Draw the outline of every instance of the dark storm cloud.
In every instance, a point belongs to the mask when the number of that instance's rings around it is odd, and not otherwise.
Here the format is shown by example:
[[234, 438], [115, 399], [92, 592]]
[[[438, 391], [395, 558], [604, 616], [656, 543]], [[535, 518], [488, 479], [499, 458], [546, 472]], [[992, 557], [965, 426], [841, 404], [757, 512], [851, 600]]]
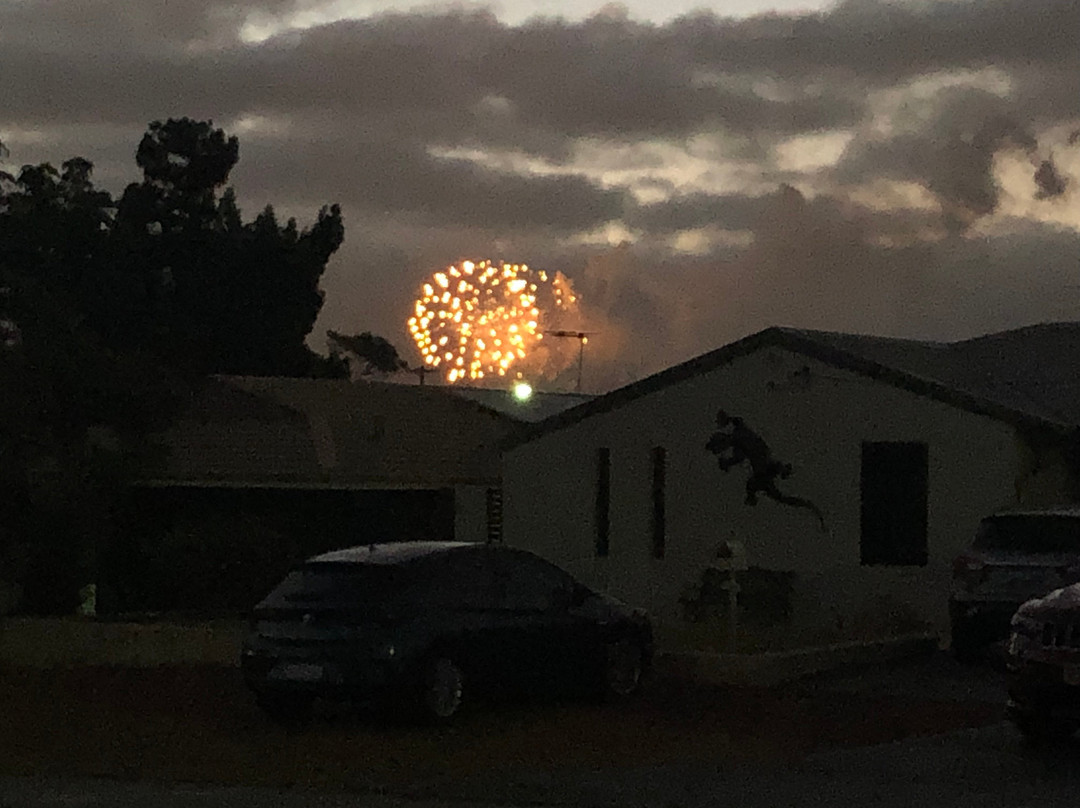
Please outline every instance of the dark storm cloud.
[[[993, 93], [973, 88], [951, 88], [938, 93], [935, 113], [923, 126], [888, 139], [874, 140], [857, 139], [850, 144], [833, 174], [841, 181], [860, 182], [871, 176], [919, 182], [936, 196], [949, 223], [961, 229], [996, 209], [1001, 191], [993, 174], [994, 158], [1004, 149], [1017, 149], [1032, 158], [1039, 144], [1030, 129], [1016, 120], [1014, 109], [1007, 99]], [[1046, 161], [1047, 168], [1033, 169], [1045, 197], [1057, 196], [1064, 191], [1063, 181], [1056, 173], [1052, 162]], [[1063, 186], [1054, 193], [1055, 179]]]
[[1040, 199], [1046, 199], [1058, 197], [1065, 193], [1069, 184], [1067, 178], [1063, 177], [1052, 160], [1047, 159], [1041, 162], [1034, 174], [1034, 179], [1038, 189], [1036, 196]]
[[[698, 80], [699, 65], [657, 28], [627, 21], [593, 20], [577, 25], [545, 20], [511, 30], [484, 13], [439, 16], [401, 15], [337, 23], [302, 33], [284, 35], [259, 46], [185, 50], [175, 47], [211, 35], [205, 24], [192, 24], [157, 47], [156, 25], [129, 26], [127, 46], [67, 50], [56, 44], [81, 35], [76, 23], [90, 31], [107, 30], [109, 18], [90, 22], [57, 18], [44, 28], [51, 36], [10, 37], [0, 57], [0, 70], [12, 80], [5, 116], [10, 122], [81, 120], [104, 113], [124, 119], [155, 117], [164, 106], [200, 106], [226, 114], [244, 112], [295, 114], [323, 108], [360, 111], [372, 118], [414, 109], [428, 111], [420, 136], [446, 136], [437, 113], [470, 109], [471, 136], [537, 129], [557, 132], [561, 138], [582, 135], [629, 136], [689, 134], [709, 125], [740, 131], [781, 134], [851, 124], [862, 114], [859, 101], [825, 91], [797, 92], [782, 100], [762, 98], [748, 85]], [[480, 104], [486, 99], [506, 102], [502, 114]], [[233, 25], [222, 30], [234, 33], [240, 13], [228, 6]], [[27, 3], [16, 25], [41, 4]], [[195, 19], [214, 19], [213, 8], [203, 8]], [[89, 7], [102, 13], [116, 9]]]
[[0, 47], [5, 49], [24, 46], [36, 52], [57, 55], [95, 55], [104, 61], [121, 53], [142, 53], [166, 56], [191, 48], [208, 48], [232, 43], [251, 13], [277, 14], [295, 4], [289, 0], [147, 0], [136, 3], [125, 0], [81, 0], [77, 2], [30, 0], [15, 0], [4, 4], [0, 29]]
[[950, 2], [908, 7], [870, 2], [846, 3], [830, 14], [795, 18], [776, 16], [735, 22], [701, 14], [659, 27], [605, 15], [574, 24], [543, 18], [516, 28], [505, 27], [487, 12], [401, 15], [341, 22], [279, 36], [252, 47], [236, 39], [249, 13], [280, 14], [289, 3], [216, 3], [210, 0], [135, 5], [114, 1], [94, 3], [21, 2], [2, 11], [0, 73], [7, 78], [4, 123], [25, 126], [81, 121], [142, 124], [173, 113], [224, 120], [247, 113], [298, 119], [330, 112], [364, 131], [378, 130], [426, 144], [513, 148], [557, 158], [565, 157], [574, 137], [679, 139], [703, 131], [727, 131], [767, 143], [786, 136], [852, 126], [865, 117], [866, 89], [949, 67], [1018, 65], [1018, 79], [1031, 87], [1029, 106], [1062, 101], [1036, 79], [1043, 68], [1069, 76], [1080, 55], [1080, 11], [1064, 0], [1004, 0], [975, 4]]
[[629, 225], [646, 231], [659, 234], [667, 234], [710, 226], [716, 226], [729, 230], [746, 230], [754, 228], [760, 220], [769, 202], [767, 197], [736, 194], [712, 195], [700, 192], [675, 196], [662, 202], [639, 206], [627, 219]]
[[[616, 249], [591, 261], [583, 275], [593, 292], [618, 288], [620, 307], [609, 307], [589, 322], [600, 330], [590, 360], [590, 379], [601, 387], [625, 383], [627, 374], [638, 377], [732, 341], [770, 324], [912, 338], [950, 340], [1050, 320], [1080, 320], [1080, 283], [1077, 278], [1080, 232], [1030, 223], [1011, 235], [976, 240], [950, 233], [932, 241], [913, 239], [899, 246], [874, 244], [871, 237], [881, 234], [881, 222], [869, 211], [854, 211], [825, 196], [810, 200], [788, 187], [754, 202], [762, 213], [754, 226], [755, 244], [733, 256], [729, 251], [665, 264], [642, 259], [640, 247]], [[631, 335], [632, 346], [604, 352], [607, 338], [618, 333]], [[651, 326], [658, 312], [664, 327]], [[918, 226], [918, 214], [908, 224]]]
[[940, 235], [942, 230], [941, 216], [933, 211], [916, 209], [877, 211], [825, 194], [807, 202], [792, 186], [781, 184], [774, 193], [753, 196], [738, 194], [711, 195], [699, 193], [677, 196], [663, 202], [639, 206], [626, 219], [628, 224], [654, 236], [668, 236], [681, 231], [712, 227], [724, 230], [749, 232], [760, 238], [773, 237], [783, 229], [771, 230], [778, 217], [778, 200], [794, 194], [800, 201], [800, 207], [816, 210], [818, 219], [834, 222], [847, 222], [858, 229], [858, 241], [882, 241], [890, 244], [907, 243], [931, 234]]
[[770, 136], [852, 124], [861, 117], [860, 101], [822, 89], [810, 94], [799, 88], [784, 100], [761, 97], [748, 82], [720, 82], [702, 72], [709, 63], [695, 60], [684, 42], [674, 41], [665, 30], [620, 19], [599, 16], [578, 25], [542, 19], [512, 31], [491, 57], [498, 70], [489, 77], [491, 90], [510, 99], [529, 125], [553, 128], [572, 135], [643, 136], [674, 136], [692, 133], [705, 126], [725, 128], [735, 132], [766, 133]]
[[1066, 0], [933, 0], [917, 3], [899, 3], [888, 0], [846, 0], [829, 13], [794, 17], [771, 15], [734, 22], [705, 15], [687, 17], [673, 23], [667, 34], [671, 41], [689, 49], [695, 60], [719, 70], [761, 72], [793, 79], [830, 74], [880, 86], [947, 69], [1071, 62], [1078, 58], [1077, 44], [1080, 28], [1080, 5]]
[[467, 161], [435, 158], [411, 143], [353, 140], [318, 141], [305, 143], [289, 153], [269, 142], [255, 138], [243, 150], [242, 165], [235, 178], [250, 194], [283, 195], [287, 198], [314, 200], [311, 189], [336, 188], [335, 198], [361, 215], [397, 212], [419, 216], [419, 221], [447, 226], [478, 226], [507, 230], [550, 229], [567, 233], [590, 228], [621, 216], [627, 203], [625, 192], [601, 189], [578, 176], [534, 176], [486, 171]]

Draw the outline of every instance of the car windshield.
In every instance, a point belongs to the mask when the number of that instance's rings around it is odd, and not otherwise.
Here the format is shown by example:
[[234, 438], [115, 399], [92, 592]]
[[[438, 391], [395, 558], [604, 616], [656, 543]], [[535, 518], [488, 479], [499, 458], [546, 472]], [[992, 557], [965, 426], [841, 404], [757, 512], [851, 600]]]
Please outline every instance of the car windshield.
[[980, 525], [974, 544], [976, 549], [1034, 553], [1051, 553], [1080, 552], [1080, 519], [1066, 516], [999, 516], [984, 520]]
[[373, 606], [386, 606], [401, 600], [413, 578], [401, 565], [387, 565], [314, 562], [305, 565], [291, 572], [260, 604], [260, 608], [271, 609], [334, 609]]

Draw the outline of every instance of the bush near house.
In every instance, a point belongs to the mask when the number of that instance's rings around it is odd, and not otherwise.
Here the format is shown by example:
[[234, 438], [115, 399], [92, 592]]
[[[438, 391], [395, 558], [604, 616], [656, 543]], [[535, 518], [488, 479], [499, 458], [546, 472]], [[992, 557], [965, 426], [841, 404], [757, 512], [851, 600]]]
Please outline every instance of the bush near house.
[[155, 532], [129, 534], [103, 554], [98, 602], [100, 614], [143, 612], [181, 612], [212, 615], [247, 612], [304, 554], [293, 535], [273, 528], [266, 518], [247, 512], [225, 512], [209, 509], [182, 517]]
[[256, 515], [240, 513], [232, 515], [218, 514], [178, 524], [162, 536], [156, 546], [144, 548], [149, 578], [154, 584], [147, 607], [155, 610], [246, 611], [274, 585], [300, 557], [297, 543], [293, 538], [272, 528]]

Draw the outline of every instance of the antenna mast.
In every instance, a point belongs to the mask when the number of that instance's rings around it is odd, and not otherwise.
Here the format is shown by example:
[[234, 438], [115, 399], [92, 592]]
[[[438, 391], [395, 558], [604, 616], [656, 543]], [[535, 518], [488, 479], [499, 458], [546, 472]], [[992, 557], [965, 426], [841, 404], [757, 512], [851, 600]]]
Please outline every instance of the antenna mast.
[[551, 330], [542, 332], [547, 335], [563, 338], [574, 338], [579, 340], [579, 353], [576, 386], [576, 392], [580, 393], [582, 388], [583, 360], [584, 345], [588, 342], [588, 336], [597, 332], [562, 330]]

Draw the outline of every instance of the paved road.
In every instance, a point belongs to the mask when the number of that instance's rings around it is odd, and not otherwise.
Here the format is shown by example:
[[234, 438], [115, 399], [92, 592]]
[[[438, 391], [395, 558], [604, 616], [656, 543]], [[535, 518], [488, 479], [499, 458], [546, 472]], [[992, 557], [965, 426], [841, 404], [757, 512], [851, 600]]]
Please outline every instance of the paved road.
[[96, 780], [40, 781], [20, 779], [0, 780], [0, 805], [4, 808], [53, 808], [71, 806], [131, 808], [152, 805], [162, 808], [294, 808], [475, 808], [505, 806], [570, 805], [591, 808], [622, 806], [668, 808], [815, 806], [821, 808], [907, 808], [914, 806], [1045, 808], [1076, 806], [1080, 800], [1080, 744], [1051, 751], [1037, 751], [1020, 742], [1011, 726], [1000, 725], [860, 749], [837, 750], [815, 755], [795, 767], [721, 767], [710, 769], [670, 766], [611, 773], [586, 773], [534, 782], [517, 795], [494, 795], [486, 801], [428, 799], [414, 802], [380, 795], [329, 795], [308, 791], [163, 785]]
[[[1049, 808], [1080, 805], [1080, 743], [1043, 751], [1025, 744], [1009, 724], [1001, 723], [986, 727], [868, 747], [830, 750], [789, 765], [739, 766], [724, 764], [713, 767], [671, 765], [647, 768], [517, 776], [496, 789], [488, 784], [477, 793], [433, 794], [420, 801], [377, 795], [330, 795], [307, 791], [160, 785], [106, 781], [0, 780], [0, 808], [53, 808], [57, 806], [87, 806], [95, 808], [153, 805], [165, 808], [254, 808], [314, 806], [321, 808], [467, 808], [551, 805], [584, 808], [669, 808], [813, 806], [824, 808], [908, 808], [912, 806]], [[819, 677], [798, 686], [872, 694], [909, 693], [915, 687], [929, 698], [995, 702], [1002, 697], [1001, 674], [989, 669], [963, 669], [940, 655], [918, 662], [838, 676]]]
[[[261, 788], [219, 787], [179, 784], [134, 783], [99, 779], [64, 779], [0, 778], [0, 808], [145, 808], [304, 808], [444, 808], [449, 804], [438, 801], [415, 801], [376, 795], [332, 795], [304, 789], [286, 790]], [[501, 808], [492, 804], [473, 804], [455, 801], [452, 808]]]

